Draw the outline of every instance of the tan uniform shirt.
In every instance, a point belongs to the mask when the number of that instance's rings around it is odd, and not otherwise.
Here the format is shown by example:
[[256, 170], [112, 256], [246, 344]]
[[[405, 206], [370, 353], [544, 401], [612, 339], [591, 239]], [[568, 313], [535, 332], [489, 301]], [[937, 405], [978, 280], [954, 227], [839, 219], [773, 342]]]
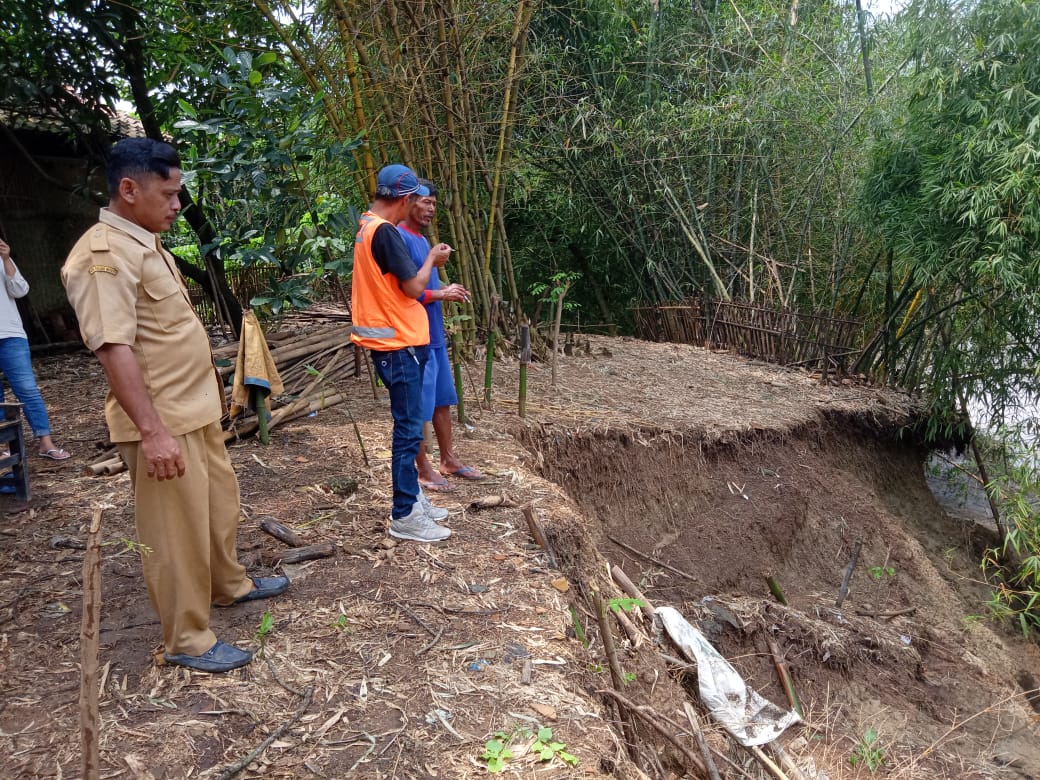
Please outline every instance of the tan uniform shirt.
[[[154, 406], [171, 435], [179, 436], [220, 419], [224, 397], [213, 367], [209, 341], [203, 325], [192, 308], [187, 291], [171, 255], [162, 248], [157, 235], [102, 208], [99, 223], [85, 233], [71, 251], [60, 273], [70, 302], [76, 313], [84, 343], [93, 351], [105, 344], [123, 344], [132, 347]], [[106, 402], [106, 417], [113, 442], [139, 441], [142, 435], [109, 391]]]

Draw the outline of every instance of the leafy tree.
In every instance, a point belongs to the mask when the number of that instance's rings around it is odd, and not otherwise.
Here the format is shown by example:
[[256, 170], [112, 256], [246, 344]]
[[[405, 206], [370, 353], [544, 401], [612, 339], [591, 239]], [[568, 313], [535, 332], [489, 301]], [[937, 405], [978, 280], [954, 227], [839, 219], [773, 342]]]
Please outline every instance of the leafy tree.
[[[193, 78], [188, 64], [219, 53], [197, 44], [233, 33], [242, 45], [253, 39], [258, 17], [251, 5], [237, 0], [222, 6], [220, 14], [200, 3], [142, 3], [134, 7], [95, 0], [57, 3], [38, 0], [0, 0], [0, 106], [11, 112], [48, 117], [58, 121], [65, 133], [93, 164], [94, 170], [102, 167], [114, 136], [112, 120], [118, 100], [131, 100], [148, 137], [165, 138], [178, 112], [175, 93], [187, 94], [203, 85]], [[226, 285], [220, 260], [208, 252], [202, 252], [203, 268], [177, 258], [181, 272], [200, 283], [220, 303], [236, 333], [241, 321], [241, 308]], [[205, 212], [186, 188], [181, 195], [183, 214], [203, 246], [212, 245], [216, 231]], [[90, 193], [97, 201], [108, 201], [105, 193]]]
[[352, 250], [358, 210], [346, 205], [338, 194], [324, 189], [328, 182], [351, 170], [356, 143], [326, 143], [319, 135], [320, 100], [307, 105], [307, 96], [286, 77], [284, 64], [273, 51], [256, 56], [226, 47], [222, 50], [223, 65], [212, 72], [197, 64], [190, 66], [203, 83], [212, 85], [204, 105], [196, 107], [181, 99], [178, 105], [184, 118], [174, 123], [174, 128], [188, 141], [186, 165], [192, 182], [211, 204], [215, 222], [223, 227], [201, 251], [218, 253], [226, 264], [248, 267], [257, 263], [271, 264], [280, 270], [272, 292], [256, 302], [278, 313], [284, 305], [305, 308], [313, 297], [312, 284], [329, 270], [341, 272]]

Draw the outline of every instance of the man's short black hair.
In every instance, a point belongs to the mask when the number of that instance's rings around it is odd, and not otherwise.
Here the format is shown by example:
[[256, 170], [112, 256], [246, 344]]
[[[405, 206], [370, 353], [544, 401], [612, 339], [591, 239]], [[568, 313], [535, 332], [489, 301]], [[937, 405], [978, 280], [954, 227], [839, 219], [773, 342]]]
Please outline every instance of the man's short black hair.
[[171, 169], [180, 168], [181, 164], [179, 156], [175, 149], [167, 143], [148, 138], [125, 138], [115, 143], [110, 152], [106, 167], [106, 173], [109, 195], [114, 197], [118, 193], [119, 183], [123, 178], [138, 178], [148, 174], [155, 174], [165, 179], [169, 179]]
[[425, 186], [429, 192], [429, 197], [433, 197], [436, 198], [438, 194], [438, 188], [433, 182], [428, 179], [424, 178], [419, 178], [420, 185]]

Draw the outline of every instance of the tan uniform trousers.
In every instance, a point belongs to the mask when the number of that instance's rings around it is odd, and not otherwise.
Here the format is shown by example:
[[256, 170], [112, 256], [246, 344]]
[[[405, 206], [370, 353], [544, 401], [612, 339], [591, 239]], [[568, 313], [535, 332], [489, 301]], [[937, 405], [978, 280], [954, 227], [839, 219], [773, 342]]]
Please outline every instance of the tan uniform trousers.
[[166, 653], [199, 655], [209, 650], [217, 640], [209, 625], [211, 603], [227, 605], [254, 587], [237, 560], [236, 539], [240, 509], [238, 483], [226, 450], [219, 421], [175, 438], [187, 467], [183, 477], [161, 481], [147, 475], [147, 464], [141, 453], [140, 442], [118, 443], [118, 447], [129, 468], [134, 491], [138, 541], [148, 549], [142, 551], [144, 577], [151, 602], [159, 614]]

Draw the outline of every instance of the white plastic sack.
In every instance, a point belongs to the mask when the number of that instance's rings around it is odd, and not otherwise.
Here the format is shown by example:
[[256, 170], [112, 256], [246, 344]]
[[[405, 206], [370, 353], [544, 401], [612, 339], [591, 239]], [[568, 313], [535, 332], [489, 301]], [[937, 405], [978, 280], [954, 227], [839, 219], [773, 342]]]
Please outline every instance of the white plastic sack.
[[714, 718], [720, 722], [732, 736], [744, 746], [758, 746], [774, 740], [789, 726], [802, 721], [796, 712], [783, 710], [762, 697], [749, 687], [739, 674], [699, 631], [695, 628], [676, 610], [670, 607], [656, 607], [656, 614], [670, 637], [691, 661], [696, 662], [700, 697]]

